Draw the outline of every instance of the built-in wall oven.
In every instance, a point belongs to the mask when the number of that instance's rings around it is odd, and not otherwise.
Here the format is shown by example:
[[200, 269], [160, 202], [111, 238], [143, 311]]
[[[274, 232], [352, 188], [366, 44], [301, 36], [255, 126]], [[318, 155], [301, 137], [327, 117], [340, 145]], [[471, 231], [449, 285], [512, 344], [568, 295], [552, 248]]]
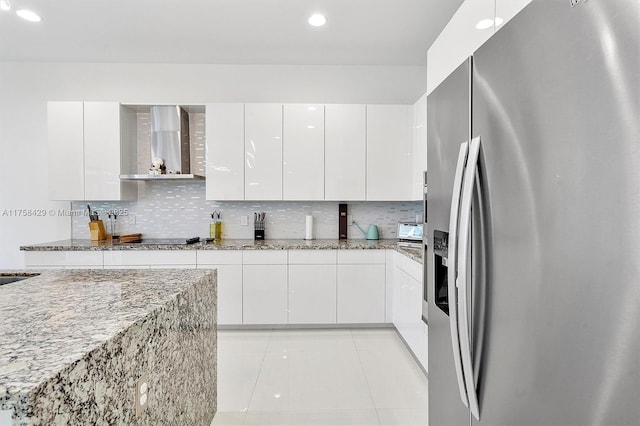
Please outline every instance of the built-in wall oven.
[[422, 243], [423, 253], [423, 289], [422, 312], [422, 320], [428, 325], [428, 307], [427, 298], [428, 290], [427, 292], [428, 280], [428, 263], [427, 247], [428, 243], [427, 234], [428, 221], [427, 198], [427, 171], [424, 171], [423, 176], [423, 239]]

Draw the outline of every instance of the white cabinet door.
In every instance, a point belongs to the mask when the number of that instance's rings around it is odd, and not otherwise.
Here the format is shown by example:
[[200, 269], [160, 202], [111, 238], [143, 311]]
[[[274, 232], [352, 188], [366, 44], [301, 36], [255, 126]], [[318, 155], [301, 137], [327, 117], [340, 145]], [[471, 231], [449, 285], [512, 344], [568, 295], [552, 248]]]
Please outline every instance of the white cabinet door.
[[245, 200], [282, 200], [282, 104], [245, 104]]
[[84, 102], [84, 173], [85, 191], [84, 200], [121, 200], [120, 168], [121, 154], [120, 105], [116, 102]]
[[99, 269], [103, 268], [103, 251], [27, 251], [25, 254], [25, 264], [27, 268], [40, 269], [47, 268], [60, 269], [64, 268], [71, 269], [79, 269], [84, 268]]
[[365, 185], [366, 179], [366, 105], [336, 105], [325, 105], [325, 199], [337, 201], [358, 201], [366, 199]]
[[196, 250], [142, 250], [138, 251], [118, 250], [110, 250], [104, 252], [104, 264], [105, 268], [117, 268], [135, 266], [144, 266], [156, 268], [192, 268], [196, 267]]
[[384, 323], [385, 319], [385, 264], [361, 265], [347, 265], [343, 264], [337, 266], [337, 323]]
[[206, 104], [206, 200], [244, 200], [244, 175], [245, 171], [244, 150], [244, 104]]
[[54, 200], [84, 200], [84, 157], [83, 102], [47, 102], [48, 141], [49, 157], [48, 170], [49, 199]]
[[412, 107], [407, 105], [367, 105], [367, 200], [384, 201], [392, 201], [396, 200], [405, 201], [411, 198], [412, 139], [410, 135]]
[[427, 366], [426, 361], [426, 325], [422, 320], [422, 299], [423, 293], [422, 278], [422, 265], [397, 252], [394, 259], [393, 282], [393, 324], [426, 370]]
[[218, 324], [231, 325], [238, 325], [242, 324], [242, 290], [243, 286], [242, 263], [242, 251], [238, 250], [197, 250], [197, 269], [217, 269], [217, 286], [218, 292], [217, 315]]
[[427, 169], [427, 97], [426, 93], [413, 105], [413, 163], [412, 167], [411, 200], [423, 200], [423, 174]]
[[243, 265], [243, 324], [287, 324], [287, 265]]
[[283, 133], [283, 200], [324, 200], [324, 106], [315, 104], [284, 104]]
[[242, 292], [243, 284], [243, 276], [242, 265], [216, 265], [198, 264], [198, 269], [217, 269], [217, 323], [223, 325], [238, 325], [242, 324], [242, 310], [243, 296]]
[[289, 265], [289, 324], [336, 324], [336, 263], [321, 265]]
[[135, 112], [115, 102], [48, 102], [48, 125], [50, 162], [49, 171], [50, 198], [70, 200], [131, 200], [137, 198], [137, 184], [133, 182], [122, 182], [119, 174], [132, 172], [129, 166], [136, 162], [133, 156], [135, 141]]

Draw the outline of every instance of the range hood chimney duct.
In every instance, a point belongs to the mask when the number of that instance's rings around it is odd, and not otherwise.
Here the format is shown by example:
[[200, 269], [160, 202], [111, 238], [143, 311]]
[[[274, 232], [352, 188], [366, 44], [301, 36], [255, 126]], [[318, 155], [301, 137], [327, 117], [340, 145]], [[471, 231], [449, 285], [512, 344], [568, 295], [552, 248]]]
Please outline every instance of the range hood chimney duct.
[[165, 165], [167, 174], [190, 174], [190, 151], [189, 128], [189, 120], [188, 113], [182, 108], [178, 106], [150, 106], [150, 113], [151, 139], [151, 162], [158, 158], [163, 160]]

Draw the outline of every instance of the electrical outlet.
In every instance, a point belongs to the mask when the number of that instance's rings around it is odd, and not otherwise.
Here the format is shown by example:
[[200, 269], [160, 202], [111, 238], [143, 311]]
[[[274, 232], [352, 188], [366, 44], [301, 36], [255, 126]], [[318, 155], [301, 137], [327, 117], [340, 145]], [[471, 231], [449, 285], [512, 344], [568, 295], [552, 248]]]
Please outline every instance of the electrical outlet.
[[347, 215], [347, 225], [350, 226], [353, 224], [353, 216], [351, 215]]
[[147, 407], [149, 398], [149, 382], [147, 376], [141, 376], [137, 382], [136, 386], [135, 397], [136, 412], [136, 416], [140, 416]]
[[240, 219], [240, 225], [243, 226], [247, 226], [248, 224], [248, 217], [246, 216], [241, 216]]
[[581, 0], [570, 0], [571, 7], [575, 7], [580, 1]]

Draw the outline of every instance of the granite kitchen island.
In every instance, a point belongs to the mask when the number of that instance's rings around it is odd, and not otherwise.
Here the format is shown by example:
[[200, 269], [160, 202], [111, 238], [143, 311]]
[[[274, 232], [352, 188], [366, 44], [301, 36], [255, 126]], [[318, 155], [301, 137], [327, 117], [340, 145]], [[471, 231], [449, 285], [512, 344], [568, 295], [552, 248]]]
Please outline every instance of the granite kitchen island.
[[[216, 411], [216, 313], [217, 287], [215, 271], [184, 270], [44, 270], [38, 276], [22, 281], [0, 286], [0, 424], [31, 425], [103, 424], [151, 425], [160, 424], [210, 425]], [[141, 379], [148, 383], [148, 400], [145, 408], [136, 413], [135, 395]]]

